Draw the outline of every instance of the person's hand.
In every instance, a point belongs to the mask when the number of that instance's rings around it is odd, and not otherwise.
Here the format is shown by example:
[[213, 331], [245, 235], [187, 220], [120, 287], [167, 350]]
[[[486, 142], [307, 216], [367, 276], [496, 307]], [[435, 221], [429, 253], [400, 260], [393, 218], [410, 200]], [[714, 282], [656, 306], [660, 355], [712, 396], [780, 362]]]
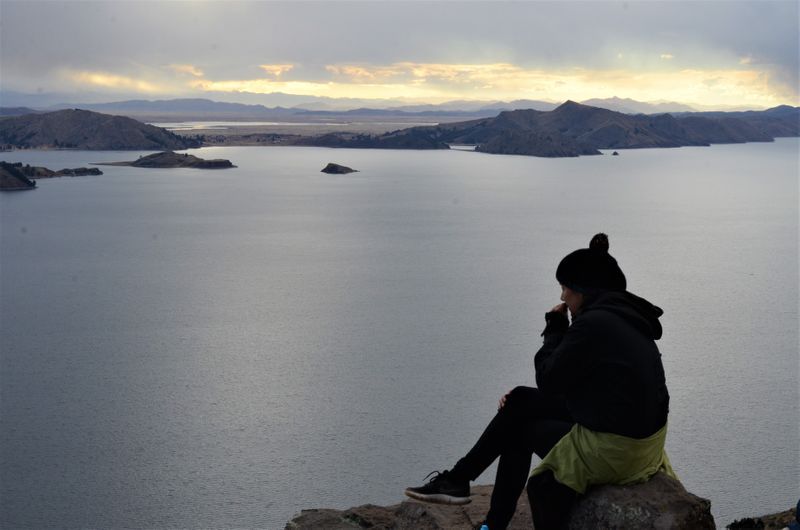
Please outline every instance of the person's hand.
[[550, 311], [553, 312], [558, 312], [567, 315], [568, 309], [568, 307], [566, 303], [560, 303], [552, 308]]
[[504, 395], [500, 398], [498, 405], [498, 409], [496, 410], [500, 411], [505, 405], [511, 393], [511, 390]]

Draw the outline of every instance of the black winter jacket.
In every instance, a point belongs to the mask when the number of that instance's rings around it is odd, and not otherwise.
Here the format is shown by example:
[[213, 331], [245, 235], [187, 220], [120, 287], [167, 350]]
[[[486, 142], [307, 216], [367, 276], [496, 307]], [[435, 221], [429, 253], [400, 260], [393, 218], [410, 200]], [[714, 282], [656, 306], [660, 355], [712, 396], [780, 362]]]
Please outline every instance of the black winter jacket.
[[658, 319], [664, 311], [642, 298], [627, 292], [607, 292], [586, 300], [571, 326], [563, 313], [551, 312], [546, 315], [547, 325], [543, 333], [545, 343], [535, 356], [536, 379], [539, 389], [547, 394], [561, 395], [566, 399], [569, 410], [576, 422], [594, 431], [609, 432], [635, 438], [644, 438], [656, 432], [666, 424], [669, 400], [661, 357], [655, 341], [661, 337], [662, 329]]

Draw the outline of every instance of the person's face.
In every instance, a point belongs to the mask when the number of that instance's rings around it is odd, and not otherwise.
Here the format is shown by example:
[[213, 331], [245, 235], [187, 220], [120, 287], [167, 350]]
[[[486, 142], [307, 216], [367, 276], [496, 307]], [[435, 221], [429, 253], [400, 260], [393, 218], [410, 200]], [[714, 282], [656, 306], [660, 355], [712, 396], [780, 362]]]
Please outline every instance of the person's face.
[[583, 304], [584, 298], [582, 294], [563, 285], [561, 285], [562, 292], [560, 299], [567, 304], [569, 310], [573, 316], [577, 314]]

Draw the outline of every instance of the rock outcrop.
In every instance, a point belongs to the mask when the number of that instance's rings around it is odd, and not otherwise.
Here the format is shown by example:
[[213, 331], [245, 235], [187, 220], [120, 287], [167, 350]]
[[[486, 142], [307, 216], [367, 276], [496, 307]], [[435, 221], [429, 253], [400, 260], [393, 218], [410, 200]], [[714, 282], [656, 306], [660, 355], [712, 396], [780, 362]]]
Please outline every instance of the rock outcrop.
[[[792, 509], [773, 514], [765, 515], [753, 518], [745, 518], [737, 520], [726, 526], [730, 530], [781, 530], [788, 527], [792, 530], [800, 527], [800, 518], [798, 518], [797, 507]], [[800, 500], [797, 504], [800, 505]]]
[[206, 160], [186, 153], [181, 154], [170, 151], [165, 151], [141, 157], [134, 161], [106, 163], [100, 165], [127, 166], [146, 168], [186, 168], [209, 169], [223, 169], [236, 167], [229, 160], [223, 159], [214, 159]]
[[[401, 529], [453, 530], [466, 529], [472, 530], [482, 521], [488, 511], [492, 486], [472, 486], [472, 503], [459, 506], [430, 504], [408, 499], [396, 505], [386, 506], [365, 505], [344, 510], [320, 509], [304, 510], [286, 524], [285, 530], [307, 530], [324, 528], [328, 530], [352, 530], [356, 528], [372, 528], [376, 530]], [[522, 495], [519, 501], [516, 512], [509, 526], [509, 530], [529, 530], [531, 526], [530, 511], [526, 496]]]
[[320, 171], [329, 174], [346, 174], [358, 171], [352, 168], [334, 163], [329, 163]]
[[710, 511], [710, 501], [696, 496], [686, 491], [682, 484], [662, 473], [658, 473], [646, 483], [626, 486], [615, 486], [607, 485], [594, 488], [583, 497], [572, 510], [568, 529], [573, 530], [592, 528], [639, 528], [685, 530], [714, 530], [716, 526]]
[[[573, 508], [568, 526], [570, 530], [618, 528], [633, 528], [711, 530], [715, 529], [714, 519], [710, 512], [710, 502], [687, 492], [680, 483], [662, 474], [658, 474], [646, 483], [628, 486], [602, 486], [591, 489]], [[472, 490], [472, 503], [460, 506], [436, 505], [410, 500], [388, 507], [366, 505], [344, 510], [322, 509], [304, 510], [286, 524], [286, 530], [308, 530], [320, 528], [339, 530], [358, 528], [393, 529], [468, 530], [480, 523], [488, 510], [492, 486], [474, 486]], [[532, 522], [527, 496], [523, 493], [509, 529], [531, 529]]]
[[13, 164], [4, 162], [0, 162], [0, 190], [5, 191], [13, 191], [35, 189], [36, 183], [28, 178], [18, 167], [22, 164]]

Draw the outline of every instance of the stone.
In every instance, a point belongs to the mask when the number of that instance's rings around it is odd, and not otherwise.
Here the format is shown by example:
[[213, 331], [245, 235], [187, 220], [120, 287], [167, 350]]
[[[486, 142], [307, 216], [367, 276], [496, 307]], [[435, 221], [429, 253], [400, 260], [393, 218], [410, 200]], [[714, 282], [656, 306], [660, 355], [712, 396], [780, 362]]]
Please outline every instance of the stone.
[[625, 486], [604, 485], [592, 488], [573, 507], [568, 526], [570, 530], [591, 528], [596, 529], [627, 528], [714, 530], [716, 526], [710, 511], [710, 501], [687, 492], [681, 483], [662, 473], [658, 473], [645, 483]]

